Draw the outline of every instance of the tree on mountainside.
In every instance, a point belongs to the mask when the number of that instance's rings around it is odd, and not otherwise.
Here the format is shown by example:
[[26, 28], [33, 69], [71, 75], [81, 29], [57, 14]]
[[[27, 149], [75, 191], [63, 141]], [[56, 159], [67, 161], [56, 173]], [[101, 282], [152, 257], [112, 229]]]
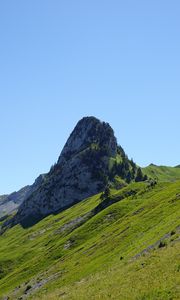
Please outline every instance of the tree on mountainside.
[[127, 173], [126, 180], [127, 181], [125, 182], [130, 183], [132, 179], [132, 175], [130, 171]]
[[102, 201], [106, 199], [110, 196], [110, 190], [109, 186], [106, 186], [104, 191], [102, 193], [100, 197], [100, 198]]
[[136, 182], [144, 181], [145, 180], [144, 176], [140, 167], [137, 169], [137, 173], [135, 179]]

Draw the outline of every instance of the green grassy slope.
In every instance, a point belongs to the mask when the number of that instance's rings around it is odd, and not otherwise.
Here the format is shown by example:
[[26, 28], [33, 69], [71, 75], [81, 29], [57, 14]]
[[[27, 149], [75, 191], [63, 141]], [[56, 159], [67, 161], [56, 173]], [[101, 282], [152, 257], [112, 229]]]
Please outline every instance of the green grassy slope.
[[162, 181], [164, 182], [180, 180], [180, 168], [178, 167], [173, 167], [161, 166], [157, 166], [152, 164], [147, 167], [143, 168], [142, 169], [144, 174], [145, 174], [149, 177], [155, 179], [159, 179], [157, 180]]
[[96, 210], [95, 213], [90, 213], [100, 202], [99, 195], [89, 198], [59, 214], [49, 216], [31, 228], [25, 229], [18, 225], [5, 232], [0, 238], [0, 298], [9, 295], [9, 299], [17, 299], [23, 296], [23, 299], [65, 299], [137, 299], [141, 300], [150, 299], [179, 299], [180, 250], [179, 240], [180, 210], [180, 181], [175, 182], [159, 183], [154, 187], [150, 187], [148, 182], [133, 183], [118, 191], [111, 190], [110, 205], [102, 210]]
[[[157, 249], [151, 252], [148, 255], [140, 257], [137, 261], [136, 259], [128, 263], [116, 263], [113, 267], [109, 267], [107, 270], [96, 273], [72, 284], [56, 290], [48, 294], [48, 299], [51, 300], [61, 299], [62, 296], [65, 299], [79, 300], [90, 299], [123, 299], [130, 300], [134, 299], [141, 300], [152, 300], [159, 299], [164, 300], [179, 299], [180, 294], [179, 289], [180, 283], [179, 274], [180, 270], [179, 259], [179, 245], [176, 243], [171, 243], [166, 247], [161, 249]], [[36, 297], [34, 299], [47, 299], [47, 295]]]

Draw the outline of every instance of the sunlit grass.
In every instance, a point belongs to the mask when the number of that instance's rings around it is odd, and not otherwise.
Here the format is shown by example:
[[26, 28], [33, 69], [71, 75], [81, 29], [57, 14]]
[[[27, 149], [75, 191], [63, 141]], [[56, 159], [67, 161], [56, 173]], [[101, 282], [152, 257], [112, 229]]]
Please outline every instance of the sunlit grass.
[[[180, 210], [179, 196], [180, 192], [180, 182], [170, 183], [160, 183], [154, 188], [149, 187], [148, 182], [133, 183], [118, 191], [111, 190], [111, 198], [116, 202], [93, 216], [89, 217], [81, 224], [74, 226], [74, 220], [85, 215], [96, 207], [100, 202], [99, 195], [89, 198], [59, 214], [50, 216], [28, 229], [24, 229], [19, 225], [7, 231], [4, 235], [0, 236], [0, 295], [9, 295], [10, 299], [16, 299], [25, 292], [27, 285], [33, 286], [36, 282], [49, 278], [45, 285], [38, 289], [31, 295], [32, 299], [40, 298], [47, 299], [56, 299], [61, 294], [62, 298], [73, 299], [164, 299], [177, 299], [178, 291], [177, 285], [178, 275], [178, 258], [179, 243], [167, 240], [167, 247], [159, 248], [155, 243], [168, 233], [174, 232], [171, 239], [177, 240], [178, 234], [176, 229], [179, 224]], [[132, 261], [132, 258], [151, 245], [155, 245], [156, 249], [142, 257]], [[132, 190], [137, 193], [118, 202], [127, 192]]]

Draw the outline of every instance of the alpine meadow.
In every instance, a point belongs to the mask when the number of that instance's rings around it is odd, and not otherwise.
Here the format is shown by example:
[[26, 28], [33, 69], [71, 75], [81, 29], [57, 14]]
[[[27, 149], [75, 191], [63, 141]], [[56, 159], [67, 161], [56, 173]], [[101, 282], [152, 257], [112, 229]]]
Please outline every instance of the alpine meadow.
[[0, 203], [6, 213], [1, 212], [0, 261], [0, 299], [140, 299], [162, 299], [180, 299], [180, 250], [179, 238], [180, 232], [180, 167], [160, 167], [153, 165], [142, 169], [129, 159], [122, 147], [118, 145], [112, 129], [110, 125], [93, 117], [86, 117], [79, 121], [66, 143], [56, 164], [52, 166], [49, 172], [40, 176], [33, 185], [22, 189], [17, 193], [1, 197]]

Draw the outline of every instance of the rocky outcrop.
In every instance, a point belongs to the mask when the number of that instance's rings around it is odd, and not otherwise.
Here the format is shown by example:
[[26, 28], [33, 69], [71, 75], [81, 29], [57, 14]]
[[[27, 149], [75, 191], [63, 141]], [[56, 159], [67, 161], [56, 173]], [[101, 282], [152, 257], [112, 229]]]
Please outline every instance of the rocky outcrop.
[[45, 177], [45, 175], [43, 174], [38, 177], [32, 185], [28, 185], [19, 190], [19, 191], [11, 193], [10, 195], [6, 195], [0, 196], [0, 218], [6, 215], [14, 213], [23, 202], [24, 201], [35, 191], [38, 189], [38, 188], [42, 183]]
[[30, 218], [39, 218], [55, 212], [69, 206], [97, 193], [103, 190], [109, 179], [109, 160], [117, 156], [117, 143], [112, 129], [108, 123], [102, 122], [93, 117], [86, 117], [79, 121], [66, 143], [60, 155], [57, 163], [53, 166], [40, 185], [37, 190], [32, 193], [20, 206], [17, 214], [14, 219], [14, 223]]

